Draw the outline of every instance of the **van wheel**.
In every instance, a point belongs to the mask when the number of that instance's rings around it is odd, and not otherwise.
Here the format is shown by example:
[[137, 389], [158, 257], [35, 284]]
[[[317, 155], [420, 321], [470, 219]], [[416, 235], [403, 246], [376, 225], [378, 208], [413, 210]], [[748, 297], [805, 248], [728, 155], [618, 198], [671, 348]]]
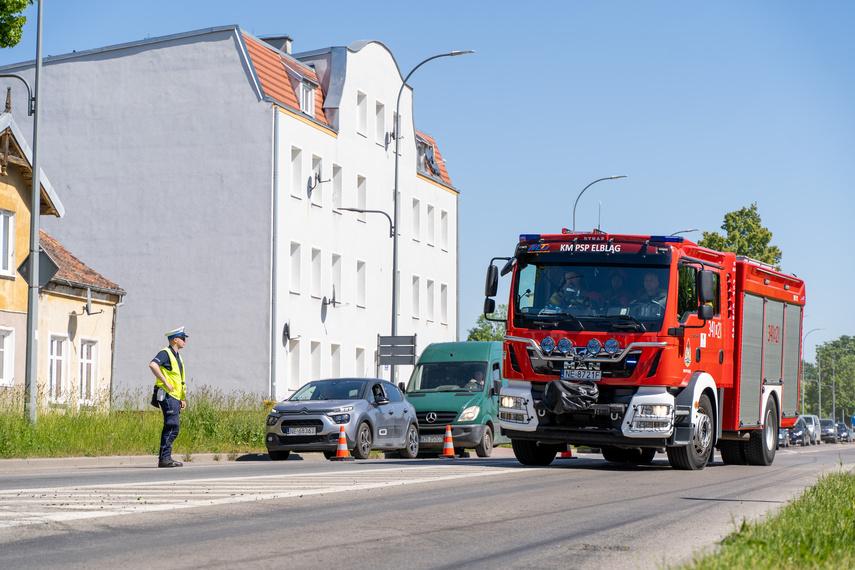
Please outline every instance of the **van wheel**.
[[477, 456], [483, 458], [490, 457], [493, 449], [493, 436], [491, 427], [487, 425], [485, 428], [481, 441], [475, 448]]

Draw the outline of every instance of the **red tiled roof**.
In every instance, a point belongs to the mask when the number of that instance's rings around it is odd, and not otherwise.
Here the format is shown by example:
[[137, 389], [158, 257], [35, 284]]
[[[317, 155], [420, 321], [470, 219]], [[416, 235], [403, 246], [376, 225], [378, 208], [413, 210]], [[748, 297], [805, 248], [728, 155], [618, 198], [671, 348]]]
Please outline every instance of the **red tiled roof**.
[[[300, 104], [297, 98], [296, 88], [297, 79], [286, 70], [286, 65], [296, 72], [318, 84], [320, 83], [314, 70], [286, 56], [247, 35], [243, 34], [248, 53], [265, 94], [280, 103], [300, 112]], [[329, 126], [323, 107], [324, 100], [322, 91], [319, 86], [315, 91], [315, 119], [322, 124]]]
[[123, 294], [125, 291], [87, 266], [69, 252], [53, 238], [40, 229], [40, 243], [42, 247], [58, 265], [59, 269], [51, 280], [65, 281], [73, 285], [93, 288]]
[[432, 136], [420, 131], [416, 130], [417, 135], [430, 143], [433, 147], [435, 160], [439, 168], [441, 181], [448, 186], [452, 186], [448, 172], [437, 145], [436, 146], [435, 140]]

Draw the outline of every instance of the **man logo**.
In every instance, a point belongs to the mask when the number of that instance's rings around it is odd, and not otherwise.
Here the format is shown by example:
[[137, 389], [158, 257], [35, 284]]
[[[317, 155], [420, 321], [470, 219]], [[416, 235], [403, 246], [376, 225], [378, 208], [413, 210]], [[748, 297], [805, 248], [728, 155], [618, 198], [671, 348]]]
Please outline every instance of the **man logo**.
[[435, 423], [437, 419], [437, 415], [436, 412], [428, 412], [426, 416], [426, 419], [427, 423]]

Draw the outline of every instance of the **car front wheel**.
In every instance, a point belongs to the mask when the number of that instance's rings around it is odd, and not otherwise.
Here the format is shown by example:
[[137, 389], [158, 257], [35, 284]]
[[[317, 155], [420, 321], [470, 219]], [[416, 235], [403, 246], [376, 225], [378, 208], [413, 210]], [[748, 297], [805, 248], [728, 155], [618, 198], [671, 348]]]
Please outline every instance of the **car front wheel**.
[[353, 450], [353, 456], [358, 459], [368, 459], [372, 448], [373, 440], [371, 429], [367, 423], [362, 423], [359, 428], [357, 433], [356, 444]]
[[405, 447], [400, 452], [400, 456], [404, 458], [411, 459], [417, 457], [419, 448], [419, 436], [416, 426], [411, 424], [408, 429]]

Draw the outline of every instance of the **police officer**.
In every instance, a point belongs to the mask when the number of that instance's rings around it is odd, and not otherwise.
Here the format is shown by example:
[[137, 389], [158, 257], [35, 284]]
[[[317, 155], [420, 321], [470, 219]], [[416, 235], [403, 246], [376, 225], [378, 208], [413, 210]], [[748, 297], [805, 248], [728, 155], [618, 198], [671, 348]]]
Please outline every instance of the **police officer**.
[[185, 393], [185, 368], [179, 352], [185, 345], [187, 336], [183, 326], [165, 334], [170, 344], [158, 353], [150, 363], [150, 369], [156, 378], [155, 391], [155, 397], [163, 412], [164, 422], [161, 437], [158, 467], [164, 468], [173, 467], [182, 467], [183, 463], [176, 461], [171, 457], [172, 445], [179, 433], [179, 419], [180, 411], [186, 408]]

